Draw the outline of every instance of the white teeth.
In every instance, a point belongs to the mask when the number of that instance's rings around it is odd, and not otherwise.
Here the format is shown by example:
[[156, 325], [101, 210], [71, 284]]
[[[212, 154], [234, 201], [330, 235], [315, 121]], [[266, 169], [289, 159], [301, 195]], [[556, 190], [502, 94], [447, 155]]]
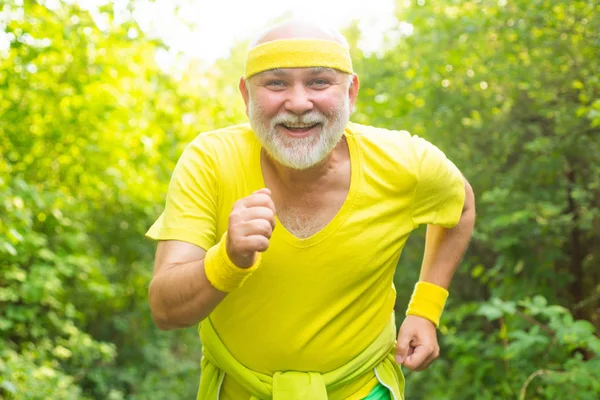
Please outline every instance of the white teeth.
[[287, 126], [285, 127], [295, 129], [308, 128], [313, 126], [316, 124], [286, 124], [283, 126]]

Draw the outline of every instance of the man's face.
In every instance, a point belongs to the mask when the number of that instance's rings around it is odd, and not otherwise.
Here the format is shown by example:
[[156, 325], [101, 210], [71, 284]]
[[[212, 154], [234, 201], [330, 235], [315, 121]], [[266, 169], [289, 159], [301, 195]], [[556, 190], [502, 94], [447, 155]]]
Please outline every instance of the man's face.
[[356, 94], [349, 90], [350, 84], [349, 75], [327, 68], [292, 68], [267, 71], [253, 77], [245, 84], [248, 90], [247, 107], [251, 125], [263, 147], [275, 161], [285, 166], [296, 169], [307, 169], [324, 160], [333, 150], [341, 138], [349, 118]]

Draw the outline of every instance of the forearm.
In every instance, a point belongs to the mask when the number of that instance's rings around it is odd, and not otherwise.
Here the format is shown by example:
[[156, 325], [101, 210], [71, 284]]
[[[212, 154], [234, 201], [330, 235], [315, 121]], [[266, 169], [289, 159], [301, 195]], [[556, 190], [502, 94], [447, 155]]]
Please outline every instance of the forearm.
[[149, 301], [155, 323], [161, 329], [165, 330], [188, 327], [198, 323], [209, 315], [216, 306], [225, 298], [226, 294], [214, 288], [207, 279], [204, 269], [204, 260], [196, 260], [169, 268], [158, 274], [152, 279], [149, 289]]
[[458, 223], [455, 227], [450, 229], [439, 226], [432, 225], [428, 225], [426, 236], [425, 252], [419, 280], [432, 283], [447, 289], [463, 255], [464, 255], [471, 237], [475, 220], [475, 212], [474, 197], [470, 186], [467, 186], [465, 204], [461, 217]]

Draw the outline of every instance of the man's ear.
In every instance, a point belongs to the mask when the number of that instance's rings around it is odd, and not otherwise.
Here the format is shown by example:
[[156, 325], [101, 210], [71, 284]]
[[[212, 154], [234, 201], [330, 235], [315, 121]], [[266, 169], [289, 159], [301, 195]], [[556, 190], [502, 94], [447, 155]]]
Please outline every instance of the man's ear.
[[249, 94], [247, 86], [247, 83], [244, 77], [241, 77], [239, 83], [239, 89], [245, 104], [246, 110], [246, 114], [248, 114]]
[[359, 79], [357, 74], [353, 74], [352, 77], [352, 82], [349, 87], [348, 92], [350, 107], [350, 112], [352, 112], [358, 95], [359, 89]]

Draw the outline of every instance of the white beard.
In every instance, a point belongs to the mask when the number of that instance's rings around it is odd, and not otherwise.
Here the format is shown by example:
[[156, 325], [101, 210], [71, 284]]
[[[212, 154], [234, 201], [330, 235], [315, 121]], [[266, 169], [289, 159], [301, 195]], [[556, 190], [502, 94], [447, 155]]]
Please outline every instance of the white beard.
[[[269, 121], [264, 117], [264, 113], [254, 99], [250, 98], [248, 110], [250, 123], [262, 146], [273, 160], [287, 167], [299, 170], [307, 169], [320, 163], [332, 152], [342, 137], [350, 116], [349, 99], [344, 95], [344, 100], [332, 113], [329, 117], [318, 111], [312, 111], [306, 114], [299, 116], [287, 113], [278, 114]], [[312, 134], [306, 137], [297, 138], [291, 137], [283, 133], [278, 133], [278, 124], [301, 124], [312, 125], [321, 123], [321, 131], [319, 135]]]

